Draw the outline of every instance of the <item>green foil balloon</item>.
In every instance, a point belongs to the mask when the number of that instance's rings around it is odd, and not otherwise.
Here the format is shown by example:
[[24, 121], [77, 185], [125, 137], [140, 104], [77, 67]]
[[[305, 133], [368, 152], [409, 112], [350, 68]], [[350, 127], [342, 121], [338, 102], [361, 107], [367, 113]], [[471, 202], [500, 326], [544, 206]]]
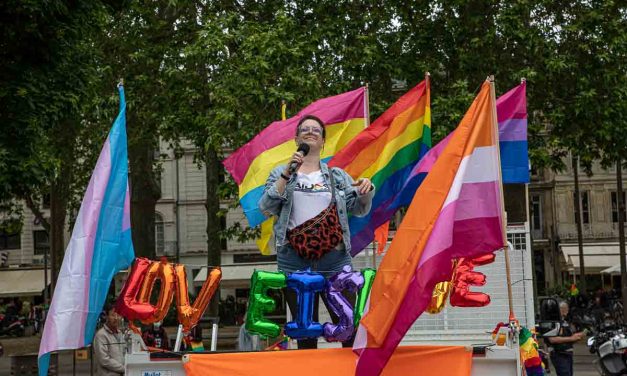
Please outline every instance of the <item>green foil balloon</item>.
[[364, 284], [362, 288], [358, 292], [354, 309], [354, 327], [357, 328], [362, 317], [365, 307], [367, 301], [376, 275], [376, 270], [371, 268], [367, 268], [362, 270], [362, 274], [364, 278]]
[[265, 314], [271, 312], [275, 309], [276, 302], [266, 294], [268, 289], [280, 289], [286, 286], [286, 275], [281, 272], [269, 272], [256, 270], [251, 277], [251, 287], [247, 314], [245, 324], [245, 328], [250, 332], [261, 335], [263, 337], [278, 337], [281, 332], [281, 327], [277, 324], [269, 320], [264, 318]]

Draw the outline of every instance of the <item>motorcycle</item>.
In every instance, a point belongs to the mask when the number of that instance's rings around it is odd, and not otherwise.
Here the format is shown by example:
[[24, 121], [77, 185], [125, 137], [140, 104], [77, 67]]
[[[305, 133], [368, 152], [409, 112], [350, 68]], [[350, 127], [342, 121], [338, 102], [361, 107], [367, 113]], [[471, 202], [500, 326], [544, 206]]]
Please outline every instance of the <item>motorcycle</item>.
[[590, 353], [597, 354], [597, 358], [593, 362], [593, 364], [601, 376], [612, 376], [627, 375], [627, 336], [623, 328], [610, 327], [606, 328], [601, 327], [597, 333], [593, 336], [588, 338], [587, 343]]
[[25, 328], [24, 321], [20, 317], [16, 316], [8, 316], [4, 314], [0, 314], [0, 335], [7, 335], [12, 336], [14, 335], [19, 337], [24, 336], [25, 332]]

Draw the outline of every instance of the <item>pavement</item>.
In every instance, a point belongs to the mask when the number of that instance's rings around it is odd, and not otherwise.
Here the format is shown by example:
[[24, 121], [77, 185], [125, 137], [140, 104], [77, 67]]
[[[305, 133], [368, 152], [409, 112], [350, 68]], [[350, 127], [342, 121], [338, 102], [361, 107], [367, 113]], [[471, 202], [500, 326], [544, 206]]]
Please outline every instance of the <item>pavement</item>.
[[[0, 359], [0, 376], [11, 376], [11, 355], [16, 355], [33, 354], [34, 365], [36, 366], [36, 358], [39, 346], [40, 338], [39, 334], [28, 337], [12, 338], [6, 337], [0, 338], [5, 350], [4, 354]], [[73, 361], [73, 351], [60, 352], [59, 359], [59, 375], [92, 375], [91, 371], [91, 363], [89, 359]], [[589, 353], [586, 345], [582, 343], [575, 346], [574, 368], [576, 376], [599, 376], [592, 363], [596, 356]], [[554, 369], [549, 375], [556, 375]], [[20, 375], [27, 374], [23, 370]], [[36, 368], [31, 371], [36, 371]]]

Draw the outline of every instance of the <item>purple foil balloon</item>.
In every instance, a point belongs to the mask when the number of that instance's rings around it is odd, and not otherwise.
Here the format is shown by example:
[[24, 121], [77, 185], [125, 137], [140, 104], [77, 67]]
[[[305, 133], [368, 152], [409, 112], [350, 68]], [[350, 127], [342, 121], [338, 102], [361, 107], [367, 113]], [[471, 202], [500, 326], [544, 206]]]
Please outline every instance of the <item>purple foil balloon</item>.
[[354, 335], [353, 312], [353, 308], [347, 300], [342, 294], [342, 291], [347, 290], [355, 294], [364, 283], [364, 278], [360, 272], [354, 272], [349, 264], [343, 267], [343, 271], [331, 277], [328, 282], [328, 286], [325, 292], [329, 308], [339, 317], [339, 323], [336, 325], [332, 323], [325, 323], [323, 327], [325, 339], [329, 342], [344, 342], [350, 339]]

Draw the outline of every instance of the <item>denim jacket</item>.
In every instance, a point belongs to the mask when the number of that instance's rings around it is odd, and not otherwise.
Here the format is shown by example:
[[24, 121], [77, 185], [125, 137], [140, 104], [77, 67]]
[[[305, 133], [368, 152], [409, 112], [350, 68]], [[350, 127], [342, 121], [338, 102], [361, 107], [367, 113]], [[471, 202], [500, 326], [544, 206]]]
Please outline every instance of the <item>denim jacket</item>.
[[[350, 252], [351, 247], [348, 214], [363, 217], [370, 211], [372, 202], [375, 192], [374, 188], [364, 195], [359, 195], [357, 187], [353, 187], [354, 179], [343, 170], [339, 168], [329, 168], [326, 163], [320, 162], [321, 171], [326, 183], [330, 185], [330, 172], [332, 172], [335, 184], [335, 196], [340, 222], [344, 236], [343, 241], [346, 251]], [[288, 243], [286, 235], [293, 202], [293, 194], [296, 183], [296, 175], [291, 176], [282, 195], [278, 193], [275, 183], [277, 179], [281, 179], [281, 173], [286, 170], [286, 165], [281, 165], [272, 170], [264, 188], [264, 192], [258, 204], [259, 208], [267, 217], [274, 216], [279, 217], [275, 220], [274, 229], [275, 243], [277, 251]]]

